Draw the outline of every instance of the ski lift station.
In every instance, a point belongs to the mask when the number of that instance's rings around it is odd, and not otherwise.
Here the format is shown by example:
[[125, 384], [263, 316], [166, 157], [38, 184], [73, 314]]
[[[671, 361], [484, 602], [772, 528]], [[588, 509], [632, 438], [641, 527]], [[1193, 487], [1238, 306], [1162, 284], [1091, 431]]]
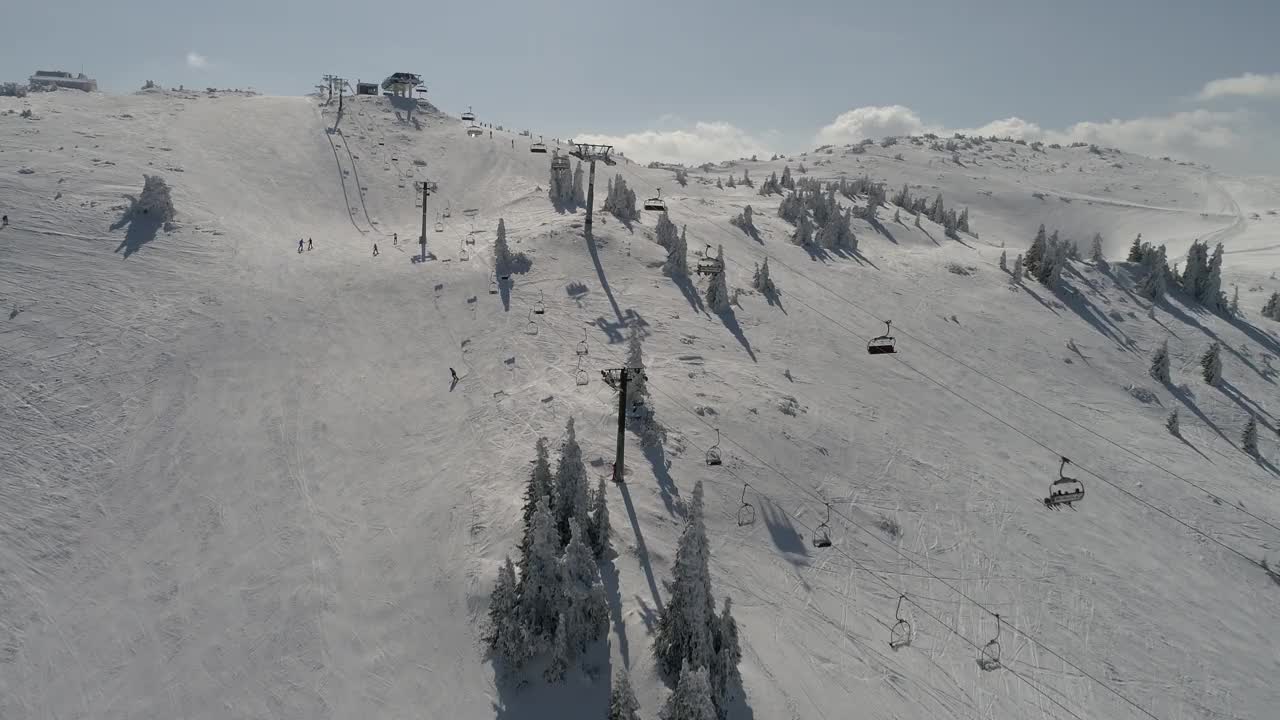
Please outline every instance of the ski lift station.
[[381, 82], [381, 88], [385, 91], [389, 92], [393, 95], [403, 97], [409, 97], [412, 91], [422, 84], [420, 76], [414, 73], [400, 72], [394, 72]]

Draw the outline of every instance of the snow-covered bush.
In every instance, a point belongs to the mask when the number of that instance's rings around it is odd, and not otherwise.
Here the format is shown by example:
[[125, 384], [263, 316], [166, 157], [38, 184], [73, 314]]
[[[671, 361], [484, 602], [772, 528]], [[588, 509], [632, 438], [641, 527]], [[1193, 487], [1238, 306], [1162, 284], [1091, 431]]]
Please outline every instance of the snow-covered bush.
[[607, 194], [603, 210], [611, 213], [620, 220], [625, 222], [637, 220], [639, 216], [636, 201], [636, 195], [634, 191], [629, 189], [623, 176], [619, 173], [609, 182]]
[[777, 290], [771, 278], [768, 263], [768, 258], [766, 257], [762, 265], [757, 265], [753, 276], [752, 287], [756, 290], [766, 295], [776, 294]]
[[1149, 371], [1150, 375], [1158, 381], [1167, 385], [1171, 382], [1170, 375], [1170, 357], [1168, 347], [1167, 339], [1162, 342], [1153, 355]]
[[1256, 418], [1251, 414], [1242, 434], [1241, 445], [1242, 449], [1251, 456], [1258, 457], [1259, 453], [1257, 442], [1257, 425]]
[[1263, 316], [1272, 320], [1280, 321], [1280, 292], [1273, 292], [1272, 294], [1262, 309]]
[[29, 91], [29, 87], [25, 84], [14, 82], [5, 82], [0, 84], [0, 97], [26, 97]]
[[731, 225], [735, 226], [751, 235], [755, 230], [753, 222], [753, 210], [750, 205], [746, 205], [740, 214], [733, 216], [730, 220]]
[[146, 218], [158, 223], [170, 222], [177, 215], [172, 202], [169, 186], [162, 177], [153, 175], [144, 175], [144, 187], [139, 196], [126, 196], [130, 201], [129, 215], [134, 219]]
[[1222, 377], [1222, 366], [1220, 354], [1221, 347], [1218, 342], [1214, 342], [1210, 347], [1202, 356], [1200, 362], [1203, 378], [1206, 383], [1212, 386], [1218, 385]]

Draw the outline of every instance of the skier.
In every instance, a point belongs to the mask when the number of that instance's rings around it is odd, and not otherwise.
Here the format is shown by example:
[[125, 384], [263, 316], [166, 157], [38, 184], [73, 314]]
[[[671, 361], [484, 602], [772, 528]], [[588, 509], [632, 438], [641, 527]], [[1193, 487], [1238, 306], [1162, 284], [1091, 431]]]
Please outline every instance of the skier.
[[511, 140], [511, 146], [513, 150], [514, 148], [514, 139]]
[[454, 383], [458, 382], [459, 378], [455, 370], [451, 366], [449, 369], [451, 374], [451, 378]]
[[379, 254], [378, 246], [375, 242], [373, 245], [372, 253], [374, 257], [377, 257]]
[[307, 241], [307, 250], [309, 251], [313, 249], [313, 245], [312, 238], [308, 238]]
[[398, 233], [393, 233], [393, 245], [398, 245]]
[[9, 224], [9, 220], [7, 214], [3, 215], [3, 219], [1, 220], [0, 221], [0, 226], [6, 226]]
[[304, 250], [304, 244], [303, 239], [300, 238], [298, 245], [298, 253], [302, 253]]

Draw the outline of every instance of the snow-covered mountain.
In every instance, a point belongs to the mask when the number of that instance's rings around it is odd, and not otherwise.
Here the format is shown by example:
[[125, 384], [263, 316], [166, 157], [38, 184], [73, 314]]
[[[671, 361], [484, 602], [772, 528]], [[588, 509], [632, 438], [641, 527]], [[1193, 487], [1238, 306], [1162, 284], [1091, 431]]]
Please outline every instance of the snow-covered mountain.
[[[552, 154], [529, 153], [530, 138], [495, 129], [470, 138], [457, 118], [383, 97], [346, 98], [343, 113], [318, 99], [153, 91], [126, 97], [61, 91], [0, 102], [0, 309], [0, 718], [601, 718], [613, 670], [628, 668], [645, 717], [654, 717], [670, 689], [656, 675], [650, 644], [690, 490], [704, 482], [715, 601], [730, 594], [742, 637], [744, 697], [733, 718], [1272, 718], [1280, 704], [1280, 580], [1260, 565], [1280, 565], [1279, 326], [1259, 310], [1280, 284], [1280, 183], [1099, 148], [1039, 148], [998, 141], [932, 150], [930, 139], [688, 170], [688, 184], [626, 160], [596, 170], [597, 207], [616, 173], [643, 199], [658, 191], [693, 252], [722, 246], [734, 305], [722, 314], [705, 308], [705, 278], [678, 283], [662, 273], [653, 212], [627, 225], [597, 210], [593, 244], [583, 239], [581, 210], [558, 211], [547, 198]], [[627, 434], [627, 484], [609, 487], [616, 557], [603, 572], [612, 614], [608, 643], [558, 685], [498, 674], [480, 650], [479, 628], [499, 567], [520, 541], [521, 496], [538, 436], [557, 441], [572, 416], [590, 469], [607, 476], [613, 456], [617, 398], [599, 371], [623, 365], [630, 329], [642, 332], [652, 407], [668, 438], [660, 451]], [[857, 252], [802, 249], [759, 183], [788, 166], [796, 179], [869, 179], [968, 211], [972, 232], [948, 239], [941, 226], [882, 205], [875, 220], [853, 219]], [[1176, 290], [1153, 307], [1133, 289], [1142, 269], [1123, 260], [1138, 232], [1179, 263], [1194, 239], [1225, 244], [1223, 287], [1238, 286], [1241, 318], [1210, 313]], [[1110, 263], [1073, 262], [1054, 291], [1030, 279], [1014, 285], [997, 258], [1025, 252], [1040, 223], [1087, 248], [1099, 232]], [[167, 180], [178, 215], [169, 229], [121, 218], [148, 173]], [[531, 266], [491, 295], [493, 243], [498, 220]], [[1064, 454], [1088, 493], [1072, 512], [1043, 506]], [[426, 208], [429, 262], [418, 262], [415, 179], [439, 183]], [[1198, 358], [1212, 342], [1222, 343], [1223, 383], [1204, 384]], [[766, 259], [781, 295], [771, 300], [749, 288], [755, 265]], [[1172, 356], [1171, 384], [1149, 376], [1151, 353], [1167, 339]], [[891, 318], [898, 354], [868, 355], [865, 345]], [[887, 642], [898, 615], [912, 624], [912, 645], [894, 651]], [[1259, 460], [1239, 448], [1248, 417], [1259, 422]], [[975, 660], [993, 637], [1001, 644], [1001, 667], [984, 671]], [[746, 204], [754, 207], [754, 235], [729, 223]], [[748, 171], [756, 187], [716, 187]], [[756, 510], [754, 523], [737, 522], [744, 497]], [[703, 462], [718, 436], [723, 466]], [[833, 546], [812, 544], [824, 522]], [[1164, 429], [1176, 408], [1181, 436]]]

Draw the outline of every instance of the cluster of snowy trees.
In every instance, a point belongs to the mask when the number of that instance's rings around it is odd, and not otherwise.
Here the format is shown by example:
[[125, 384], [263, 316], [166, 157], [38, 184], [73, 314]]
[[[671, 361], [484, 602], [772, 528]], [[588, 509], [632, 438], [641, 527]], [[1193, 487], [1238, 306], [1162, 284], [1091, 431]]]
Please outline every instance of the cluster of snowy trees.
[[707, 287], [704, 297], [705, 302], [712, 312], [721, 313], [727, 312], [730, 307], [730, 296], [727, 284], [723, 251], [723, 245], [719, 245], [714, 261], [720, 270], [712, 275]]
[[551, 470], [546, 438], [540, 438], [536, 445], [536, 459], [526, 487], [523, 512], [524, 528], [517, 563], [507, 557], [491, 597], [485, 641], [493, 657], [511, 670], [520, 668], [527, 660], [545, 652], [551, 655], [543, 676], [550, 682], [562, 680], [572, 660], [607, 632], [608, 610], [597, 562], [608, 554], [610, 526], [603, 477], [592, 495], [571, 417], [566, 428], [566, 437], [555, 472]]
[[551, 201], [557, 208], [577, 207], [585, 204], [584, 185], [584, 177], [581, 161], [578, 162], [571, 174], [567, 166], [560, 169], [556, 168], [556, 160], [560, 157], [557, 150], [552, 156], [548, 194]]
[[[1204, 382], [1212, 386], [1217, 386], [1222, 380], [1221, 344], [1213, 342], [1200, 358], [1201, 375]], [[1171, 363], [1167, 340], [1164, 340], [1153, 354], [1149, 371], [1152, 377], [1164, 384], [1171, 384], [1170, 369]], [[1259, 456], [1257, 441], [1257, 427], [1256, 418], [1251, 415], [1241, 435], [1241, 448], [1247, 453], [1255, 457]], [[1166, 429], [1177, 437], [1180, 433], [1178, 412], [1175, 408], [1166, 419]]]
[[791, 239], [795, 244], [803, 246], [817, 245], [827, 249], [857, 250], [857, 239], [851, 227], [852, 209], [843, 209], [835, 197], [837, 192], [844, 193], [843, 184], [847, 189], [847, 181], [842, 179], [839, 183], [827, 183], [825, 190], [817, 180], [802, 179], [780, 204], [778, 213], [781, 218], [797, 227]]
[[655, 418], [647, 386], [647, 379], [644, 371], [643, 334], [639, 325], [632, 325], [629, 336], [626, 367], [642, 371], [631, 376], [627, 386], [627, 413], [631, 429], [638, 434], [644, 447], [657, 447], [665, 441], [665, 430]]
[[[1020, 256], [1021, 264], [1015, 263], [1015, 271], [1023, 270], [1043, 284], [1051, 288], [1056, 287], [1062, 272], [1074, 252], [1075, 244], [1068, 240], [1060, 239], [1057, 229], [1050, 235], [1046, 235], [1045, 225], [1041, 224], [1030, 248], [1024, 257]], [[1020, 271], [1014, 273], [1020, 276]]]
[[771, 278], [768, 263], [768, 258], [766, 257], [762, 265], [757, 263], [753, 277], [752, 286], [755, 290], [766, 295], [776, 295], [777, 289]]
[[1164, 245], [1154, 246], [1143, 241], [1140, 233], [1131, 245], [1127, 260], [1141, 265], [1145, 272], [1138, 286], [1139, 293], [1152, 300], [1160, 300], [1171, 287], [1179, 287], [1190, 296], [1212, 311], [1235, 313], [1238, 309], [1238, 298], [1229, 301], [1222, 290], [1221, 269], [1224, 250], [1222, 243], [1218, 243], [1210, 257], [1207, 242], [1195, 241], [1188, 252], [1187, 265], [1180, 274], [1168, 265], [1167, 253]]
[[958, 232], [971, 233], [968, 207], [958, 213], [954, 209], [947, 209], [941, 193], [937, 194], [931, 204], [924, 196], [913, 197], [907, 184], [904, 184], [900, 190], [891, 197], [893, 204], [916, 215], [916, 225], [919, 226], [919, 217], [923, 216], [943, 227], [946, 235], [954, 239], [958, 237]]
[[634, 221], [639, 218], [639, 211], [637, 207], [635, 192], [628, 187], [623, 177], [620, 173], [609, 181], [607, 195], [603, 206], [603, 210], [611, 213], [624, 222]]
[[754, 212], [750, 205], [746, 205], [740, 214], [732, 217], [730, 220], [730, 224], [741, 229], [749, 234], [754, 234], [755, 230], [754, 222], [753, 218]]
[[664, 211], [660, 214], [656, 228], [655, 241], [667, 250], [667, 258], [662, 267], [664, 274], [670, 276], [687, 274], [687, 256], [686, 225], [677, 236], [675, 225], [669, 219], [668, 213]]
[[653, 650], [659, 672], [668, 680], [676, 683], [676, 688], [659, 717], [670, 720], [712, 720], [725, 717], [734, 692], [741, 682], [738, 667], [741, 657], [737, 625], [732, 615], [730, 599], [726, 597], [720, 614], [715, 609], [709, 570], [710, 549], [703, 518], [703, 488], [700, 480], [695, 486], [687, 510], [687, 523], [678, 543], [671, 582], [666, 583], [668, 601], [661, 611], [656, 628]]
[[1267, 318], [1278, 321], [1280, 321], [1280, 292], [1273, 292], [1267, 302], [1262, 309], [1262, 315]]
[[683, 168], [679, 168], [675, 170], [675, 181], [683, 187], [688, 185], [688, 180], [687, 171]]

